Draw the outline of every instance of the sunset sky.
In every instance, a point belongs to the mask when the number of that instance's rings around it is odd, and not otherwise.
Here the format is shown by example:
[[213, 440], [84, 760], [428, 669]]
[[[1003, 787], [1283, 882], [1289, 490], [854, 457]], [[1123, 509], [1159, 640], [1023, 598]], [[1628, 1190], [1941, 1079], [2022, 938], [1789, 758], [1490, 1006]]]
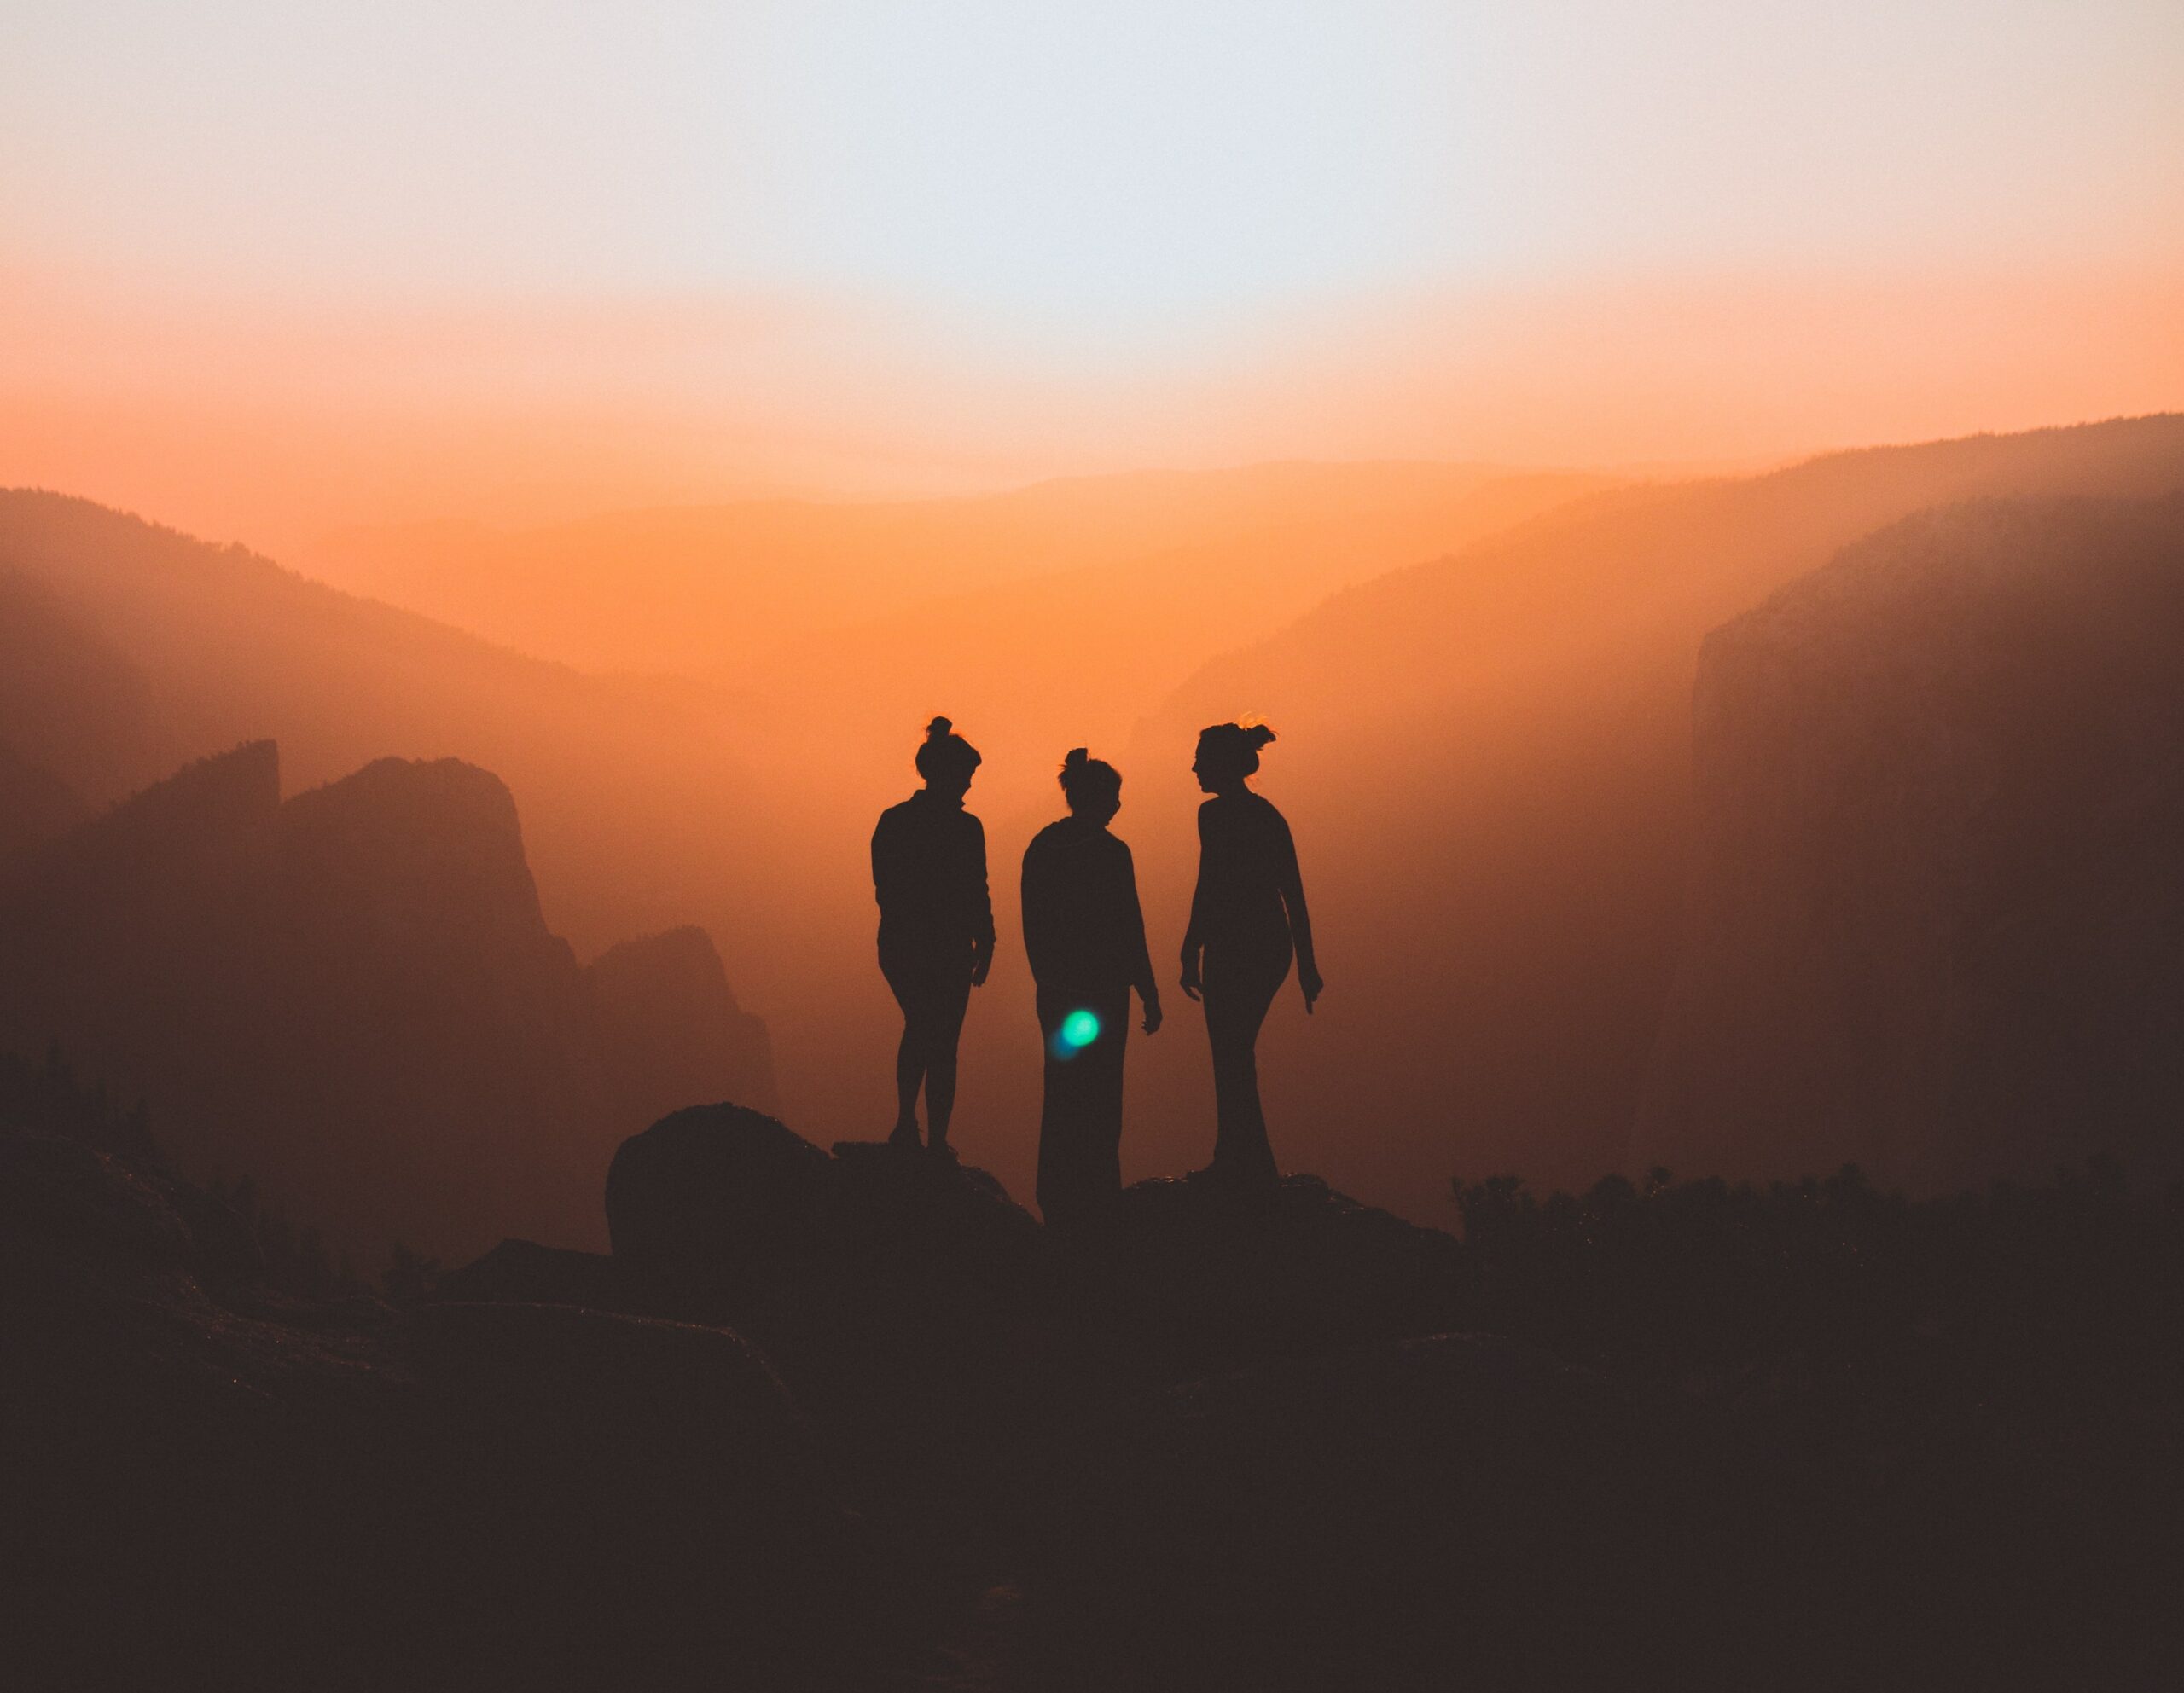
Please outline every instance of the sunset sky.
[[994, 487], [1055, 473], [1283, 456], [1477, 457], [1536, 464], [1745, 463], [1821, 447], [2158, 409], [2184, 403], [2184, 14], [2173, 0], [1496, 4], [649, 4], [120, 5], [90, 0], [0, 17], [0, 483], [52, 484], [268, 546], [353, 521], [464, 515], [511, 521], [762, 491], [857, 494]]

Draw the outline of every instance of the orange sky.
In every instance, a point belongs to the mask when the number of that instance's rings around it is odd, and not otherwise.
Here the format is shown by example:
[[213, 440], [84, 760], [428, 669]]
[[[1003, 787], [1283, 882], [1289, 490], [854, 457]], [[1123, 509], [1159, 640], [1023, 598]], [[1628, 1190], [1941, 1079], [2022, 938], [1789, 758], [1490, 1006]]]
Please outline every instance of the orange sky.
[[1057, 473], [1273, 458], [1451, 457], [1539, 465], [1751, 464], [1825, 447], [2149, 411], [2184, 403], [2184, 13], [2163, 0], [1623, 7], [1589, 0], [1519, 8], [1416, 5], [630, 5], [608, 15], [460, 3], [324, 17], [238, 0], [189, 11], [95, 1], [0, 25], [0, 482], [56, 486], [282, 552], [343, 524], [454, 515], [515, 522], [762, 491], [854, 495], [998, 487]]

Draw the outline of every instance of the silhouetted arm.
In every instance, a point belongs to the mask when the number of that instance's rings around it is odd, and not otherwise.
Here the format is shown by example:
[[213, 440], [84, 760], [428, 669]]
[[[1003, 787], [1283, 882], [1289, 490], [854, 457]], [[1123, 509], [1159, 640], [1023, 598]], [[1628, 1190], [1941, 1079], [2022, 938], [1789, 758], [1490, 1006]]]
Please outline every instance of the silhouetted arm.
[[893, 889], [894, 859], [887, 814], [883, 812], [875, 827], [869, 844], [875, 900], [884, 914], [889, 907]]
[[1131, 985], [1136, 989], [1145, 1009], [1144, 1032], [1155, 1033], [1162, 1023], [1162, 1014], [1147, 943], [1141, 902], [1135, 878], [1134, 859], [1126, 844], [1118, 843], [1124, 919], [1128, 935], [1135, 940]]
[[1292, 831], [1279, 811], [1269, 805], [1268, 810], [1275, 828], [1277, 856], [1276, 867], [1277, 884], [1286, 911], [1297, 959], [1298, 980], [1309, 1012], [1325, 985], [1317, 969], [1309, 915]]
[[1047, 855], [1043, 849], [1043, 837], [1036, 837], [1025, 853], [1021, 868], [1019, 901], [1025, 949], [1036, 983], [1044, 982], [1048, 975], [1048, 918], [1050, 908], [1049, 873], [1046, 863]]
[[1205, 943], [1205, 924], [1207, 883], [1206, 863], [1206, 808], [1201, 805], [1197, 818], [1200, 851], [1199, 871], [1182, 947], [1181, 986], [1187, 997], [1198, 1001], [1201, 987], [1200, 960]]
[[990, 896], [985, 843], [982, 825], [975, 816], [967, 815], [974, 845], [973, 954], [971, 981], [973, 986], [982, 985], [986, 979], [996, 949], [996, 936]]

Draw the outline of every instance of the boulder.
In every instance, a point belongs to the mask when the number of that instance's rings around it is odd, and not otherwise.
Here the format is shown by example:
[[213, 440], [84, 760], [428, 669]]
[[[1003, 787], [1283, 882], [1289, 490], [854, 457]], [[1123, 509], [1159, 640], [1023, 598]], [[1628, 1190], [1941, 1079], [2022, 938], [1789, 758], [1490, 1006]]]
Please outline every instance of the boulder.
[[988, 1172], [880, 1142], [836, 1142], [827, 1229], [829, 1241], [876, 1273], [921, 1282], [968, 1282], [1020, 1292], [1040, 1279], [1052, 1266], [1055, 1244], [1030, 1212], [1013, 1200], [1000, 1180]]
[[634, 1272], [736, 1286], [764, 1283], [806, 1264], [820, 1248], [820, 1216], [831, 1186], [833, 1166], [827, 1154], [770, 1116], [735, 1105], [721, 1104], [680, 1110], [624, 1142], [613, 1158], [605, 1190], [607, 1225], [615, 1260]]

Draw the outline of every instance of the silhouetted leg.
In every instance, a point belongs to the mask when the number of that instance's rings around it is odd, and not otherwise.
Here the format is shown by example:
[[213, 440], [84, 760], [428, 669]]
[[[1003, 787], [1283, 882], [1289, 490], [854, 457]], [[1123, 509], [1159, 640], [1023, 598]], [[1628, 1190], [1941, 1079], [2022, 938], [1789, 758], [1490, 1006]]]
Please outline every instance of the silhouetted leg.
[[925, 1078], [928, 1144], [937, 1148], [945, 1144], [956, 1091], [958, 1045], [970, 994], [968, 949], [947, 969], [936, 972], [927, 1004], [928, 1028]]
[[904, 1031], [899, 1042], [895, 1068], [899, 1109], [893, 1138], [915, 1140], [917, 1133], [916, 1099], [925, 1077], [924, 1041], [915, 1021], [906, 1014]]
[[1207, 947], [1203, 966], [1205, 1017], [1213, 1062], [1217, 1109], [1217, 1139], [1212, 1167], [1224, 1174], [1246, 1182], [1271, 1184], [1280, 1180], [1263, 1116], [1256, 1070], [1255, 1041], [1274, 997], [1288, 973], [1290, 960], [1286, 944], [1278, 956], [1270, 948], [1258, 956]]
[[[1123, 1065], [1127, 1038], [1128, 994], [1126, 990], [1067, 994], [1041, 989], [1037, 1000], [1044, 1051], [1044, 1079], [1037, 1194], [1042, 1214], [1049, 1224], [1065, 1228], [1096, 1220], [1120, 1191], [1119, 1157]], [[1058, 1036], [1072, 1012], [1089, 1010], [1099, 1020], [1099, 1034], [1091, 1042], [1075, 1048], [1058, 1045]]]
[[930, 1034], [926, 1006], [931, 996], [926, 971], [919, 968], [919, 960], [909, 954], [883, 948], [880, 957], [882, 971], [903, 1016], [904, 1026], [895, 1063], [899, 1113], [891, 1139], [915, 1144], [917, 1137], [916, 1101], [926, 1076]]
[[1122, 1130], [1124, 1061], [1129, 1037], [1130, 1001], [1126, 989], [1101, 999], [1095, 1008], [1102, 1022], [1102, 1035], [1087, 1055], [1092, 1061], [1086, 1075], [1086, 1183], [1096, 1213], [1104, 1213], [1120, 1196], [1119, 1141]]
[[956, 1045], [967, 1001], [969, 963], [967, 949], [929, 954], [908, 948], [882, 950], [881, 968], [904, 1016], [904, 1031], [898, 1046], [896, 1070], [899, 1112], [893, 1138], [915, 1142], [916, 1136], [916, 1099], [921, 1086], [926, 1094], [930, 1138], [937, 1142], [944, 1138], [955, 1093]]

